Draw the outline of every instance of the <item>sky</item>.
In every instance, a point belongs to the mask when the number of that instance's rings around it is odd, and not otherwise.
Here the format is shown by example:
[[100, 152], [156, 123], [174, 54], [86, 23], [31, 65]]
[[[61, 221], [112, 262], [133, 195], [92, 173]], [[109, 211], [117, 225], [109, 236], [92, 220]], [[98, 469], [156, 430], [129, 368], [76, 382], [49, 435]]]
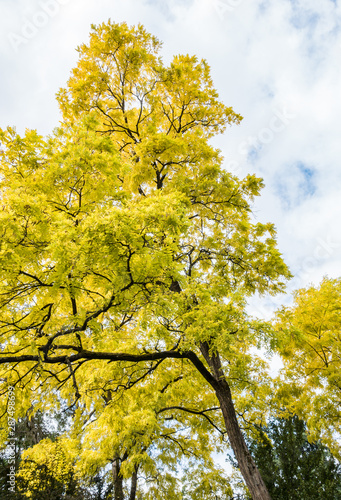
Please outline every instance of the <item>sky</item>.
[[176, 54], [194, 54], [207, 60], [211, 68], [213, 79], [222, 101], [244, 117], [241, 125], [228, 128], [224, 135], [214, 139], [214, 144], [221, 149], [225, 159], [223, 167], [241, 177], [253, 172], [264, 179], [265, 188], [253, 208], [254, 222], [273, 222], [277, 228], [279, 248], [294, 277], [288, 285], [288, 296], [255, 298], [250, 304], [250, 312], [261, 317], [267, 317], [282, 304], [290, 304], [290, 291], [320, 282], [324, 275], [335, 279], [341, 275], [341, 139], [341, 30], [341, 0], [88, 0], [0, 0], [0, 127], [13, 126], [21, 133], [27, 128], [36, 129], [42, 134], [50, 134], [60, 118], [55, 96], [57, 91], [64, 86], [77, 60], [76, 47], [87, 40], [91, 25], [107, 21], [126, 22], [131, 25], [141, 23], [163, 42], [162, 56], [167, 62]]

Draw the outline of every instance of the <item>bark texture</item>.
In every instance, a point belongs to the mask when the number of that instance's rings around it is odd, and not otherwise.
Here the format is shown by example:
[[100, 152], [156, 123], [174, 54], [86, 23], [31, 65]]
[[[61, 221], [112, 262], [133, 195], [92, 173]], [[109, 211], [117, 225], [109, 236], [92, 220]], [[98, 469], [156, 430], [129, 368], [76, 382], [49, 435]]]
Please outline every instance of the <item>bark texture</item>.
[[129, 500], [134, 500], [136, 499], [137, 483], [137, 469], [136, 469], [133, 474], [131, 479], [131, 483], [130, 496]]
[[238, 423], [235, 410], [229, 385], [224, 375], [219, 355], [218, 353], [210, 353], [209, 344], [205, 342], [201, 344], [201, 351], [206, 361], [207, 362], [216, 381], [214, 388], [220, 404], [229, 440], [239, 466], [241, 472], [249, 489], [253, 500], [271, 500], [270, 495], [255, 463], [248, 449]]
[[120, 460], [121, 459], [117, 458], [113, 460], [112, 467], [113, 482], [114, 490], [114, 500], [124, 500], [123, 491], [123, 479], [121, 474], [120, 473]]

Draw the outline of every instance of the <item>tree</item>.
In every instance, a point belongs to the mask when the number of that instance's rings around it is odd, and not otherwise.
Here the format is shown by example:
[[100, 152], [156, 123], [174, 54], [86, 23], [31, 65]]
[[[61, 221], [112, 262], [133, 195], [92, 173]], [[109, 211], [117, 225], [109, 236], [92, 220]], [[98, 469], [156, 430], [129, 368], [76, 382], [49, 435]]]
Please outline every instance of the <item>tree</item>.
[[272, 419], [266, 429], [258, 429], [257, 437], [251, 441], [250, 448], [273, 500], [322, 500], [329, 498], [336, 500], [341, 499], [341, 466], [331, 454], [329, 450], [320, 443], [308, 441], [307, 427], [297, 416], [292, 416], [286, 419]]
[[47, 439], [41, 441], [32, 448], [24, 452], [17, 475], [18, 490], [23, 492], [23, 498], [31, 498], [35, 500], [57, 500], [71, 498], [75, 500], [87, 499], [91, 498], [85, 488], [81, 488], [79, 482], [74, 474], [74, 463], [76, 458], [77, 448], [73, 446], [69, 439], [65, 445], [62, 438], [54, 441]]
[[11, 467], [17, 468], [20, 462], [20, 458], [23, 451], [29, 447], [32, 446], [48, 435], [48, 432], [43, 420], [42, 414], [38, 412], [30, 418], [26, 414], [25, 418], [19, 419], [16, 424], [11, 437], [15, 438], [11, 442], [13, 445], [10, 450], [5, 446], [0, 448], [0, 488], [1, 498], [5, 500], [22, 500], [22, 495], [16, 490], [14, 491], [9, 489], [9, 479], [11, 471]]
[[[75, 479], [76, 471], [71, 452], [76, 452], [65, 445], [65, 443], [72, 444], [71, 440], [59, 439], [63, 422], [59, 415], [45, 417], [38, 411], [35, 415], [28, 414], [17, 422], [14, 430], [16, 483], [14, 488], [10, 489], [8, 481], [13, 462], [9, 456], [5, 447], [0, 453], [0, 486], [1, 498], [5, 500], [23, 500], [30, 498], [37, 500], [43, 500], [47, 498], [71, 498], [94, 499], [79, 480]], [[55, 425], [51, 428], [48, 424], [52, 419]]]
[[[250, 392], [250, 408], [256, 402], [262, 404], [265, 387], [258, 369], [262, 362], [253, 352], [262, 340], [262, 327], [248, 318], [245, 312], [245, 300], [254, 293], [276, 293], [283, 290], [285, 281], [290, 275], [276, 246], [273, 224], [252, 223], [251, 204], [262, 188], [262, 181], [251, 174], [242, 181], [223, 170], [221, 154], [208, 142], [212, 136], [223, 131], [228, 124], [238, 123], [242, 118], [220, 102], [212, 83], [208, 63], [189, 56], [176, 56], [167, 67], [158, 56], [160, 42], [140, 27], [109, 23], [91, 27], [90, 44], [79, 47], [79, 61], [65, 89], [58, 96], [63, 116], [61, 125], [50, 138], [44, 139], [32, 130], [21, 137], [11, 128], [2, 132], [1, 215], [1, 276], [0, 280], [2, 353], [0, 357], [3, 395], [14, 385], [20, 392], [17, 415], [33, 404], [37, 410], [58, 407], [61, 398], [77, 408], [86, 407], [90, 411], [104, 390], [117, 394], [138, 385], [142, 392], [146, 380], [152, 377], [159, 392], [185, 364], [192, 367], [193, 376], [205, 395], [209, 390], [217, 398], [228, 436], [243, 476], [254, 500], [270, 498], [259, 472], [248, 450], [238, 422], [231, 392], [243, 402]], [[87, 382], [95, 373], [101, 373], [102, 383], [90, 388]], [[190, 410], [197, 410], [192, 392]], [[147, 399], [143, 408], [147, 413], [152, 411]]]
[[280, 403], [284, 404], [303, 418], [307, 422], [310, 433], [315, 440], [320, 439], [329, 446], [333, 453], [340, 457], [340, 446], [339, 442], [341, 415], [340, 411], [341, 369], [341, 337], [340, 333], [341, 287], [341, 280], [325, 278], [319, 286], [311, 286], [305, 289], [298, 290], [294, 295], [294, 303], [292, 307], [283, 308], [278, 311], [275, 323], [277, 347], [284, 361], [283, 378], [278, 384], [279, 389], [278, 396]]

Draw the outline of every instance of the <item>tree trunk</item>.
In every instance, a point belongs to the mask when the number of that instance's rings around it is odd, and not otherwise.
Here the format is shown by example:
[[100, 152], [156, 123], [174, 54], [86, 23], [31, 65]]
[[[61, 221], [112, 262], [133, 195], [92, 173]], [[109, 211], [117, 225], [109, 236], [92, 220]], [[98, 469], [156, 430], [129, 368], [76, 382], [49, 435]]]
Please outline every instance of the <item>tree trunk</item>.
[[200, 345], [202, 354], [210, 367], [213, 375], [217, 382], [214, 388], [220, 404], [229, 440], [239, 466], [241, 472], [247, 485], [253, 500], [272, 500], [267, 489], [258, 469], [248, 449], [238, 423], [230, 389], [223, 372], [219, 355], [218, 353], [212, 354], [209, 353], [209, 344], [205, 342]]
[[120, 460], [121, 459], [117, 458], [113, 460], [112, 467], [113, 482], [114, 490], [114, 500], [124, 500], [123, 491], [123, 479], [121, 474], [120, 473]]
[[136, 467], [132, 476], [131, 481], [131, 485], [130, 496], [129, 500], [134, 500], [136, 499], [137, 483], [137, 467]]

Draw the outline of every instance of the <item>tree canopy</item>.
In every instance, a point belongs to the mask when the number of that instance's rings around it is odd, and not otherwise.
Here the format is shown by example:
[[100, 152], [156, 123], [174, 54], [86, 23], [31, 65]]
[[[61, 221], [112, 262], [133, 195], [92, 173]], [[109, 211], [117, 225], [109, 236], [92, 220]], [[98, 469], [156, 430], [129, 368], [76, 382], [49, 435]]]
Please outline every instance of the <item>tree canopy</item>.
[[319, 442], [310, 442], [308, 438], [308, 431], [304, 422], [296, 416], [291, 416], [286, 419], [271, 419], [267, 427], [258, 429], [256, 438], [251, 441], [250, 447], [256, 462], [261, 472], [273, 500], [323, 500], [327, 498], [337, 500], [341, 498], [341, 466], [331, 454], [329, 450]]
[[[109, 22], [92, 28], [89, 44], [79, 46], [79, 62], [58, 97], [62, 115], [60, 126], [46, 139], [30, 129], [22, 137], [12, 128], [1, 131], [1, 220], [0, 275], [1, 391], [4, 396], [13, 385], [17, 392], [16, 417], [25, 415], [29, 407], [46, 412], [67, 405], [74, 409], [74, 432], [84, 432], [93, 453], [99, 450], [100, 460], [111, 460], [116, 473], [123, 456], [129, 456], [131, 465], [147, 459], [151, 436], [161, 436], [164, 428], [186, 417], [192, 422], [195, 438], [200, 440], [200, 425], [212, 425], [211, 412], [221, 411], [216, 421], [224, 426], [244, 478], [254, 500], [271, 498], [245, 444], [234, 407], [260, 420], [268, 388], [263, 375], [265, 363], [256, 351], [267, 338], [262, 323], [250, 319], [245, 312], [246, 298], [255, 293], [276, 293], [283, 290], [289, 272], [277, 248], [273, 224], [253, 222], [252, 203], [264, 184], [252, 174], [241, 180], [222, 169], [222, 155], [208, 140], [231, 124], [238, 124], [242, 117], [219, 101], [207, 62], [194, 56], [175, 56], [167, 67], [159, 56], [160, 42], [142, 28]], [[133, 465], [118, 474], [134, 475]], [[2, 398], [2, 415], [6, 418], [6, 396]], [[124, 498], [117, 485], [115, 499]], [[97, 435], [100, 431], [106, 444], [102, 446]], [[177, 448], [181, 442], [181, 431], [176, 438]]]
[[320, 284], [296, 291], [293, 306], [279, 309], [275, 323], [278, 351], [281, 355], [284, 363], [283, 377], [278, 383], [278, 397], [294, 412], [306, 420], [313, 439], [322, 439], [340, 459], [340, 429], [341, 415], [340, 411], [341, 395], [341, 343], [340, 324], [341, 296], [341, 279], [324, 278]]

